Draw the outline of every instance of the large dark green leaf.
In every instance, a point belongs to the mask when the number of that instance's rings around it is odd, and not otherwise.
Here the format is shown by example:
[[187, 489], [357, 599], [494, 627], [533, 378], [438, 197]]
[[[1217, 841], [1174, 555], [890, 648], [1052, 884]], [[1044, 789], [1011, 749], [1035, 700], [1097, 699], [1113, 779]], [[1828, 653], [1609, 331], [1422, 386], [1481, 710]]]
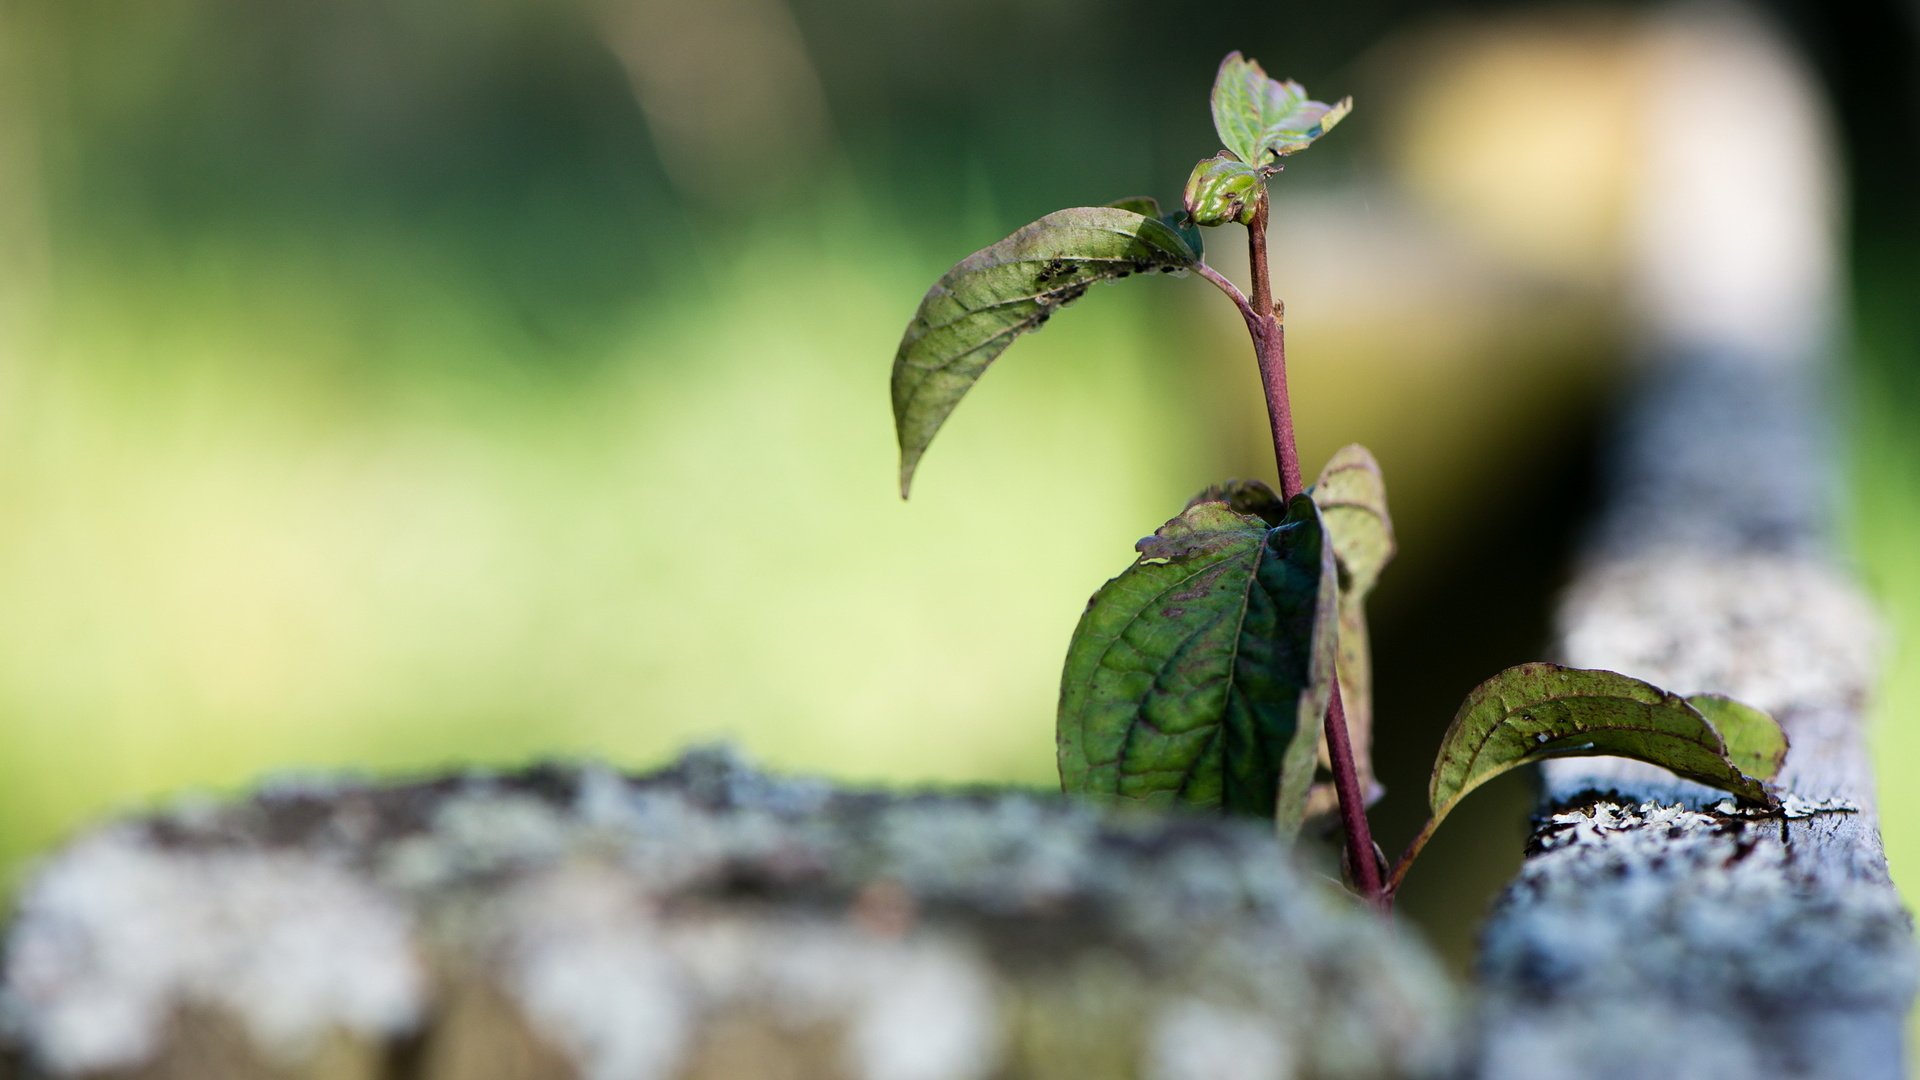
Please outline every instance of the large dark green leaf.
[[[1383, 477], [1376, 460], [1366, 448], [1355, 443], [1334, 452], [1310, 492], [1321, 511], [1339, 571], [1338, 623], [1339, 627], [1338, 668], [1344, 708], [1360, 786], [1369, 801], [1378, 797], [1379, 790], [1370, 761], [1373, 724], [1370, 644], [1364, 603], [1383, 569], [1396, 552], [1396, 543], [1387, 504]], [[1330, 814], [1338, 802], [1330, 780], [1317, 781], [1309, 802], [1309, 815]], [[1321, 768], [1330, 771], [1330, 758], [1323, 740], [1320, 750]]]
[[1220, 67], [1212, 93], [1212, 114], [1222, 144], [1249, 165], [1267, 169], [1278, 158], [1304, 149], [1345, 117], [1353, 105], [1350, 97], [1330, 105], [1309, 99], [1300, 83], [1268, 77], [1260, 65], [1236, 52], [1228, 54]]
[[1063, 785], [1067, 792], [1159, 804], [1181, 803], [1275, 818], [1284, 833], [1298, 828], [1312, 776], [1314, 748], [1334, 678], [1336, 571], [1316, 505], [1304, 494], [1290, 501], [1278, 526], [1215, 501], [1197, 502], [1138, 545], [1138, 561], [1094, 596], [1073, 637], [1063, 675], [1057, 746]]
[[[1434, 826], [1463, 796], [1481, 784], [1517, 766], [1548, 757], [1584, 755], [1612, 755], [1640, 760], [1757, 802], [1775, 803], [1758, 778], [1743, 771], [1730, 755], [1727, 743], [1704, 714], [1686, 699], [1619, 673], [1536, 663], [1509, 668], [1478, 686], [1466, 699], [1444, 737], [1429, 789]], [[1763, 713], [1742, 706], [1740, 721], [1756, 728], [1774, 725]], [[1742, 745], [1757, 748], [1769, 741], [1758, 731], [1742, 731]]]
[[1085, 207], [1052, 213], [955, 265], [927, 292], [901, 340], [892, 371], [892, 399], [901, 455], [901, 489], [904, 498], [920, 458], [944, 421], [995, 358], [1020, 334], [1039, 329], [1060, 308], [1081, 296], [1092, 283], [1154, 270], [1179, 271], [1198, 262], [1198, 251], [1173, 227], [1155, 216], [1120, 207]]

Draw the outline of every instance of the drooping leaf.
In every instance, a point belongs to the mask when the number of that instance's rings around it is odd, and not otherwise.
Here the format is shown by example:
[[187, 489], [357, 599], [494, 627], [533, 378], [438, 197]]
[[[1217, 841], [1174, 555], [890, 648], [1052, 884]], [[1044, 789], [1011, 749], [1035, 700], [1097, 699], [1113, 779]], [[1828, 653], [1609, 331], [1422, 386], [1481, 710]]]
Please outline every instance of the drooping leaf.
[[927, 292], [903, 336], [892, 369], [892, 397], [901, 457], [901, 490], [904, 498], [921, 456], [943, 422], [995, 358], [1020, 334], [1039, 329], [1056, 310], [1081, 296], [1092, 283], [1154, 270], [1181, 271], [1198, 261], [1198, 252], [1172, 227], [1157, 218], [1119, 207], [1084, 207], [1051, 213], [955, 265]]
[[1265, 177], [1259, 169], [1224, 152], [1196, 163], [1184, 189], [1183, 202], [1190, 217], [1199, 226], [1215, 226], [1231, 222], [1252, 224]]
[[1740, 771], [1758, 780], [1771, 780], [1777, 775], [1784, 762], [1789, 746], [1785, 732], [1773, 718], [1761, 710], [1719, 694], [1698, 694], [1687, 697], [1688, 703], [1701, 712], [1720, 734], [1727, 745], [1729, 757]]
[[[1397, 550], [1382, 474], [1371, 452], [1355, 443], [1334, 452], [1310, 491], [1322, 514], [1334, 552], [1339, 575], [1338, 623], [1339, 627], [1338, 668], [1344, 708], [1360, 787], [1370, 804], [1381, 792], [1370, 761], [1373, 726], [1370, 643], [1364, 603], [1380, 574]], [[1329, 778], [1316, 782], [1309, 800], [1308, 816], [1325, 816], [1337, 809], [1337, 795]], [[1323, 738], [1318, 751], [1323, 772], [1331, 773], [1330, 754]]]
[[1096, 593], [1075, 632], [1063, 673], [1057, 749], [1064, 790], [1072, 793], [1161, 804], [1179, 803], [1275, 818], [1283, 832], [1297, 830], [1311, 778], [1315, 740], [1327, 707], [1334, 673], [1336, 572], [1317, 509], [1310, 498], [1300, 495], [1277, 526], [1220, 502], [1197, 502], [1140, 543], [1136, 563]]
[[1335, 126], [1352, 109], [1351, 97], [1330, 105], [1309, 99], [1300, 83], [1268, 77], [1259, 64], [1233, 52], [1221, 64], [1212, 93], [1212, 116], [1222, 144], [1250, 166], [1269, 170], [1278, 158], [1302, 150]]
[[1636, 679], [1610, 671], [1568, 668], [1546, 663], [1530, 663], [1505, 670], [1470, 692], [1444, 737], [1429, 791], [1434, 825], [1467, 793], [1490, 779], [1520, 765], [1554, 756], [1609, 755], [1636, 759], [1756, 802], [1775, 803], [1759, 779], [1742, 771], [1730, 756], [1727, 744], [1709, 720], [1688, 700]]

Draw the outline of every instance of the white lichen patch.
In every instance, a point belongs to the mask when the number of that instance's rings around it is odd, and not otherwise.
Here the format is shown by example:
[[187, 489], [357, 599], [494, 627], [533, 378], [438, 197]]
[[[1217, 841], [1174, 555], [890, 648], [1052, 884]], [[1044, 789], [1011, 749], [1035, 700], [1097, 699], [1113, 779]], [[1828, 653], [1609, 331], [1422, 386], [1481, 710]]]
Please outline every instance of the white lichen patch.
[[1835, 797], [1813, 800], [1804, 799], [1793, 793], [1787, 793], [1781, 797], [1780, 816], [1789, 819], [1802, 819], [1830, 813], [1858, 813], [1862, 809], [1858, 805], [1845, 799]]
[[[853, 792], [755, 773], [731, 754], [705, 750], [654, 776], [629, 779], [603, 767], [558, 767], [389, 788], [313, 783], [229, 807], [206, 806], [93, 838], [65, 852], [31, 889], [10, 941], [6, 991], [13, 1029], [55, 1077], [167, 1059], [170, 1021], [184, 1006], [235, 1018], [272, 1054], [295, 1054], [335, 1029], [380, 1044], [450, 1014], [429, 997], [441, 988], [514, 1011], [509, 1028], [590, 1080], [667, 1080], [696, 1069], [738, 1071], [729, 1032], [811, 1055], [801, 1072], [878, 1080], [968, 1080], [1047, 1073], [1093, 1053], [1125, 1072], [1170, 1077], [1419, 1076], [1445, 1074], [1457, 1059], [1454, 1002], [1444, 974], [1419, 944], [1297, 870], [1268, 828], [1220, 819], [1117, 813], [1027, 792], [900, 796]], [[1034, 1042], [1035, 1023], [1098, 1024], [1092, 1029]], [[1051, 1054], [1089, 1038], [1063, 1062]]]
[[1682, 805], [1648, 801], [1629, 806], [1602, 799], [1585, 806], [1551, 814], [1535, 840], [1541, 850], [1553, 850], [1573, 844], [1600, 840], [1609, 835], [1644, 828], [1663, 829], [1670, 838], [1676, 830], [1715, 829], [1724, 826], [1734, 804], [1729, 799], [1720, 814], [1697, 811]]
[[696, 1003], [680, 970], [666, 952], [651, 907], [624, 876], [591, 864], [568, 867], [518, 886], [505, 895], [494, 926], [506, 985], [540, 1031], [569, 1056], [587, 1080], [658, 1080], [672, 1075], [690, 1035]]
[[297, 1061], [335, 1029], [376, 1039], [399, 1036], [419, 1021], [425, 998], [424, 980], [411, 943], [407, 913], [389, 897], [339, 866], [295, 853], [252, 851], [175, 852], [155, 849], [130, 830], [108, 830], [73, 846], [49, 863], [24, 893], [8, 942], [4, 982], [7, 1019], [35, 1058], [57, 1075], [133, 1066], [153, 1053], [176, 1009], [200, 1005], [233, 1017], [269, 1057]]
[[1244, 1009], [1219, 1006], [1200, 1000], [1183, 1000], [1169, 1004], [1151, 1022], [1148, 1076], [1153, 1080], [1284, 1080], [1297, 1074], [1294, 1051], [1270, 1018]]
[[505, 985], [536, 1025], [591, 1080], [651, 1080], [676, 1075], [704, 1017], [747, 1014], [776, 1017], [792, 1031], [827, 1028], [846, 1032], [843, 1063], [848, 1074], [866, 1080], [975, 1080], [990, 1073], [999, 1051], [998, 989], [988, 966], [973, 950], [944, 934], [879, 940], [844, 922], [804, 916], [746, 918], [727, 914], [664, 920], [644, 898], [645, 887], [614, 866], [576, 863], [517, 889], [487, 923], [500, 936], [488, 948], [504, 972]]
[[1684, 805], [1650, 800], [1629, 806], [1604, 799], [1548, 815], [1535, 839], [1538, 850], [1551, 851], [1577, 843], [1601, 840], [1609, 835], [1640, 829], [1666, 830], [1664, 835], [1670, 840], [1693, 830], [1711, 830], [1770, 820], [1800, 820], [1823, 814], [1858, 813], [1859, 807], [1838, 797], [1810, 801], [1792, 793], [1782, 795], [1778, 809], [1740, 803], [1730, 797], [1721, 799], [1706, 810], [1697, 810]]
[[943, 943], [914, 943], [891, 951], [898, 953], [880, 964], [870, 957], [854, 1011], [848, 1050], [853, 1073], [862, 1080], [977, 1080], [989, 1075], [998, 1059], [1001, 1037], [995, 988], [983, 965], [965, 950]]
[[1046, 808], [1033, 799], [999, 799], [970, 812], [956, 814], [950, 802], [905, 803], [882, 816], [879, 837], [880, 854], [892, 872], [911, 890], [968, 899], [989, 909], [1045, 904], [1091, 885], [1090, 843], [1097, 825], [1097, 816], [1084, 808]]
[[576, 826], [550, 805], [528, 795], [483, 789], [450, 795], [434, 810], [432, 832], [404, 837], [385, 846], [379, 853], [384, 878], [395, 887], [424, 892], [464, 877], [502, 873], [522, 864], [551, 862], [568, 850]]

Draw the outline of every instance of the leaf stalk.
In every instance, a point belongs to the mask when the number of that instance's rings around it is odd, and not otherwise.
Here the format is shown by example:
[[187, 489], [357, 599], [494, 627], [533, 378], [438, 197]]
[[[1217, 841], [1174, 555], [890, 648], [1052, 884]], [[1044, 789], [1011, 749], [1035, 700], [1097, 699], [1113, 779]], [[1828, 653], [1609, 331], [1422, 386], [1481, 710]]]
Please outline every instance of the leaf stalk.
[[1201, 277], [1217, 287], [1236, 305], [1247, 325], [1250, 334], [1255, 335], [1259, 333], [1260, 318], [1247, 298], [1235, 284], [1211, 266], [1202, 261], [1194, 264], [1194, 269]]
[[1433, 835], [1439, 823], [1438, 819], [1430, 817], [1396, 861], [1384, 886], [1383, 902], [1390, 904], [1414, 862]]

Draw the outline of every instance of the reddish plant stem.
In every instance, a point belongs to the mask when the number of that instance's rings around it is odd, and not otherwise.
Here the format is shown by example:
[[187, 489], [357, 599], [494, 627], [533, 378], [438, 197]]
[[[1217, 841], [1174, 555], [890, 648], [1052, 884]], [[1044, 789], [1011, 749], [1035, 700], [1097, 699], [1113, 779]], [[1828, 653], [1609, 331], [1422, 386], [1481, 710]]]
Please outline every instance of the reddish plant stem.
[[1398, 890], [1415, 860], [1435, 831], [1438, 824], [1437, 820], [1430, 817], [1396, 862], [1385, 885], [1385, 894], [1389, 903]]
[[1257, 203], [1253, 220], [1249, 225], [1251, 304], [1262, 318], [1270, 316], [1274, 311], [1267, 253], [1267, 233], [1269, 218], [1269, 200], [1263, 191]]
[[[1268, 201], [1263, 192], [1249, 227], [1251, 294], [1249, 303], [1259, 321], [1251, 325], [1267, 404], [1283, 497], [1290, 499], [1304, 490], [1287, 383], [1282, 309], [1273, 302], [1267, 254]], [[1338, 678], [1334, 679], [1325, 724], [1329, 754], [1346, 840], [1349, 868], [1355, 887], [1366, 901], [1384, 909], [1389, 902], [1384, 890], [1353, 755]]]
[[1259, 369], [1266, 394], [1272, 439], [1275, 447], [1283, 498], [1290, 499], [1306, 490], [1298, 457], [1287, 380], [1283, 321], [1270, 302], [1264, 307], [1255, 310], [1265, 312], [1254, 335]]
[[1284, 498], [1290, 499], [1305, 490], [1298, 456], [1286, 373], [1283, 310], [1273, 302], [1267, 254], [1268, 199], [1262, 194], [1249, 229], [1251, 294], [1250, 305], [1259, 319], [1254, 335], [1259, 370], [1266, 394], [1271, 430]]
[[1375, 844], [1366, 815], [1365, 797], [1358, 780], [1339, 682], [1336, 677], [1333, 684], [1325, 728], [1332, 770], [1343, 826], [1347, 839], [1349, 870], [1355, 887], [1365, 899], [1384, 910], [1391, 905], [1391, 896], [1384, 888]]

